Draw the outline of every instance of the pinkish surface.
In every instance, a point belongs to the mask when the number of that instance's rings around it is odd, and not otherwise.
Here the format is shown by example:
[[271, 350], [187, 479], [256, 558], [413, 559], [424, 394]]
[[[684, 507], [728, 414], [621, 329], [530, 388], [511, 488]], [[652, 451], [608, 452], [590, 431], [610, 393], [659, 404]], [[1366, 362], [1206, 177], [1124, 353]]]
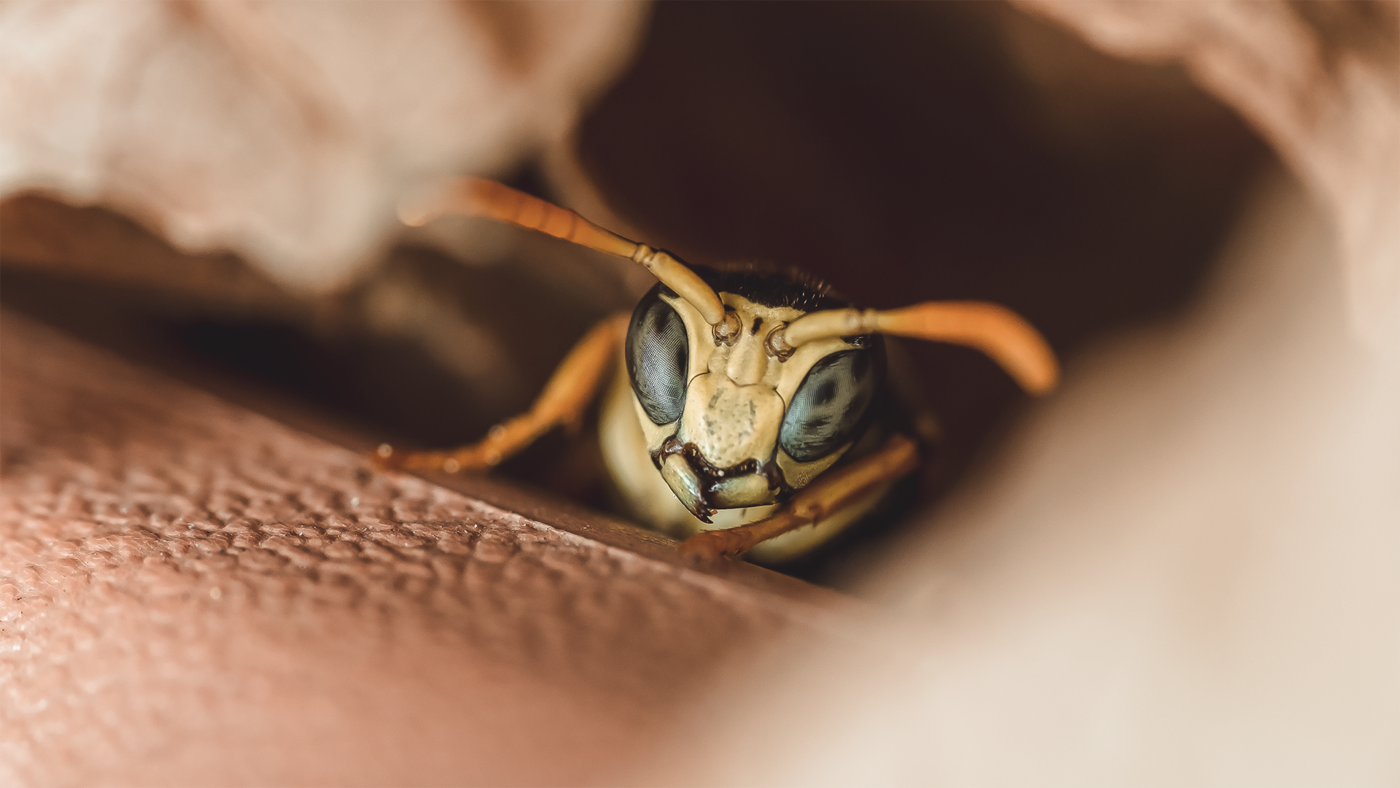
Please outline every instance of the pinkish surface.
[[[705, 691], [722, 666], [760, 646], [834, 624], [832, 604], [751, 567], [731, 568], [729, 579], [672, 563], [667, 545], [605, 522], [591, 524], [608, 543], [553, 527], [415, 477], [372, 474], [358, 455], [84, 345], [8, 313], [0, 324], [0, 437], [4, 438], [0, 525], [0, 781], [9, 784], [530, 784], [607, 782], [651, 751], [686, 704]], [[579, 523], [580, 515], [559, 512], [557, 521]], [[531, 514], [549, 520], [547, 503]]]

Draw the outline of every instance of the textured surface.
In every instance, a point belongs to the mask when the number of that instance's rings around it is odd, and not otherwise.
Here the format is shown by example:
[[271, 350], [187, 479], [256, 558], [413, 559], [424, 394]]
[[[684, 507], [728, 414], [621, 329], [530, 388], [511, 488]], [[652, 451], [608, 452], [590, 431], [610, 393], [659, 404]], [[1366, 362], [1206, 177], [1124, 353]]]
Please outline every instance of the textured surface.
[[600, 536], [654, 554], [651, 558], [531, 520], [417, 478], [372, 474], [357, 455], [62, 337], [26, 319], [6, 314], [0, 324], [0, 425], [4, 463], [0, 523], [0, 781], [9, 784], [232, 784], [533, 783], [606, 781], [667, 733], [667, 724], [727, 661], [767, 642], [833, 624], [831, 606], [764, 588], [764, 574], [746, 567], [727, 580], [666, 561], [668, 547], [602, 523]]

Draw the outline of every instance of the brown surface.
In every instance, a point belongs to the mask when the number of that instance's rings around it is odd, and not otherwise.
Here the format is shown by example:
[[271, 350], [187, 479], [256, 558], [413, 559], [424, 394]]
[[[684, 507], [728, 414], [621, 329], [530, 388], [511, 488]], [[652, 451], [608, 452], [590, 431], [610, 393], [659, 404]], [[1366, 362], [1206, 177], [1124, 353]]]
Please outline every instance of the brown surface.
[[[6, 313], [0, 326], [0, 438], [4, 439], [0, 521], [0, 781], [9, 784], [245, 784], [575, 783], [605, 781], [653, 747], [684, 703], [698, 695], [725, 662], [773, 639], [834, 625], [832, 601], [748, 566], [726, 579], [673, 564], [669, 545], [618, 525], [533, 502], [533, 514], [635, 549], [609, 546], [410, 476], [370, 474], [359, 456], [63, 337], [31, 320]], [[506, 497], [522, 495], [493, 483], [484, 486]]]
[[239, 316], [300, 314], [307, 310], [307, 300], [287, 293], [230, 254], [184, 255], [128, 219], [101, 208], [68, 206], [34, 195], [20, 195], [0, 200], [0, 237], [4, 237], [4, 260], [7, 267], [44, 270], [72, 279], [93, 281], [108, 286], [137, 286], [158, 294], [194, 313], [226, 313]]

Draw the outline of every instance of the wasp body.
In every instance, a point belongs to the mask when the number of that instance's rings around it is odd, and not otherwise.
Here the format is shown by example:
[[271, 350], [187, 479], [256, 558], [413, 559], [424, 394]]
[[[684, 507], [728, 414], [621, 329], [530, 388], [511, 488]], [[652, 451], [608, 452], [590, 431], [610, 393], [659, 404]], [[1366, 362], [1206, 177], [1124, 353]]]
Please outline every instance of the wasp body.
[[488, 468], [558, 424], [575, 424], [599, 390], [608, 387], [600, 417], [600, 442], [612, 481], [629, 513], [654, 528], [688, 538], [681, 549], [697, 555], [747, 554], [779, 562], [811, 550], [866, 513], [918, 463], [918, 446], [900, 431], [887, 389], [884, 333], [961, 344], [986, 352], [1033, 394], [1050, 390], [1058, 376], [1055, 358], [1039, 334], [1018, 316], [1000, 306], [978, 302], [930, 302], [892, 311], [860, 310], [832, 296], [824, 285], [800, 274], [767, 272], [751, 267], [722, 270], [688, 266], [667, 253], [617, 236], [566, 210], [488, 181], [462, 178], [421, 205], [403, 211], [405, 222], [419, 223], [444, 210], [488, 216], [635, 260], [660, 279], [630, 314], [606, 319], [575, 346], [529, 411], [492, 429], [483, 441], [455, 451], [403, 453], [381, 445], [377, 460], [394, 468]]

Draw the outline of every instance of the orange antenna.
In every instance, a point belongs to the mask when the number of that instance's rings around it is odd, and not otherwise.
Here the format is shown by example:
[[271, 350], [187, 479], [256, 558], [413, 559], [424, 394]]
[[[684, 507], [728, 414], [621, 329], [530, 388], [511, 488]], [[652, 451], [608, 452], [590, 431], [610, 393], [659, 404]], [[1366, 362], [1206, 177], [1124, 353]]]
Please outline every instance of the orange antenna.
[[1041, 334], [1018, 314], [997, 304], [971, 301], [923, 302], [899, 309], [885, 311], [850, 309], [826, 310], [805, 315], [768, 335], [768, 343], [776, 355], [783, 358], [799, 346], [819, 339], [877, 333], [955, 344], [977, 349], [993, 359], [1028, 393], [1041, 395], [1053, 390], [1058, 381], [1059, 369], [1055, 355]]
[[736, 337], [740, 329], [737, 318], [728, 314], [717, 294], [699, 275], [668, 253], [627, 239], [588, 221], [576, 213], [493, 181], [469, 177], [450, 179], [426, 200], [402, 202], [398, 210], [400, 220], [411, 226], [420, 226], [437, 216], [449, 213], [490, 218], [533, 230], [596, 250], [630, 259], [640, 264], [698, 310], [720, 339]]

